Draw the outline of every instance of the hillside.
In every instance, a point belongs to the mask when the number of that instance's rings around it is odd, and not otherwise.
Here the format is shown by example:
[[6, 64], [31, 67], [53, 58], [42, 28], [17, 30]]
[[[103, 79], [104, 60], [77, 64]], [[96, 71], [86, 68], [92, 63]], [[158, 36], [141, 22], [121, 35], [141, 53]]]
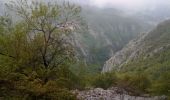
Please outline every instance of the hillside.
[[115, 54], [112, 58], [108, 60], [104, 66], [103, 71], [103, 72], [107, 72], [113, 70], [118, 70], [119, 72], [128, 73], [132, 73], [137, 74], [142, 73], [149, 76], [149, 77], [153, 82], [157, 83], [157, 84], [153, 86], [160, 89], [159, 93], [160, 92], [169, 95], [170, 93], [169, 91], [170, 87], [169, 88], [170, 80], [169, 74], [170, 72], [170, 19], [159, 24], [155, 29], [148, 33], [144, 34], [133, 40], [128, 44], [120, 51]]

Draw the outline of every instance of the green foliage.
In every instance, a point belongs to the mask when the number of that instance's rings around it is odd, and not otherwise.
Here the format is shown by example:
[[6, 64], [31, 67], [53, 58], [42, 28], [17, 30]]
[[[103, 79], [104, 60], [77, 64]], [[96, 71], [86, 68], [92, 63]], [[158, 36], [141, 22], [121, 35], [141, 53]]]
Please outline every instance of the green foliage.
[[[72, 98], [75, 98], [75, 96], [68, 92], [71, 89], [79, 88], [79, 78], [76, 76], [67, 68], [67, 67], [63, 69], [59, 69], [55, 71], [49, 71], [51, 72], [47, 75], [43, 75], [44, 74], [46, 73], [40, 72], [41, 70], [41, 69], [38, 71], [37, 72], [32, 70], [26, 69], [24, 70], [28, 72], [28, 73], [13, 72], [9, 73], [6, 77], [2, 77], [0, 78], [1, 88], [0, 87], [1, 93], [1, 97], [21, 98], [25, 98], [27, 99], [32, 98], [31, 100], [36, 98], [38, 100], [42, 98], [50, 98], [59, 100], [57, 99], [59, 98], [70, 98], [69, 100]], [[45, 78], [46, 79], [46, 78], [48, 75], [48, 80], [45, 84], [43, 78]], [[42, 76], [40, 73], [43, 73]], [[66, 99], [62, 99], [64, 100]]]
[[157, 80], [153, 81], [153, 83], [151, 89], [150, 88], [151, 93], [153, 93], [155, 95], [162, 95], [162, 94], [170, 96], [170, 73], [162, 73], [162, 74]]
[[151, 80], [149, 79], [147, 74], [133, 73], [124, 73], [116, 72], [118, 73], [113, 72], [109, 72], [107, 73], [97, 74], [93, 74], [88, 76], [85, 78], [83, 79], [86, 80], [86, 87], [100, 88], [107, 89], [111, 87], [118, 87], [124, 89], [131, 95], [141, 95], [147, 93], [151, 92], [150, 91], [149, 89], [151, 88]]
[[1, 97], [12, 99], [12, 98], [16, 98], [24, 99], [22, 98], [33, 100], [35, 99], [40, 100], [44, 99], [51, 100], [51, 99], [58, 100], [58, 98], [63, 98], [63, 100], [67, 100], [66, 98], [73, 99], [76, 97], [68, 91], [70, 90], [65, 89], [68, 88], [62, 85], [66, 83], [61, 84], [61, 80], [60, 82], [53, 80], [48, 81], [45, 85], [44, 83], [41, 79], [37, 78], [37, 77], [36, 73], [32, 73], [31, 77], [30, 75], [29, 77], [21, 74], [15, 73], [13, 73], [4, 80], [1, 79], [1, 86], [0, 91], [1, 89]]
[[127, 74], [117, 73], [118, 75], [118, 79], [119, 79], [117, 83], [118, 87], [120, 87], [124, 89], [130, 93], [132, 94], [130, 95], [140, 95], [146, 93], [148, 93], [148, 88], [149, 90], [151, 83], [149, 78], [148, 80], [148, 76], [144, 74], [137, 73], [131, 74], [125, 73]]
[[106, 73], [97, 75], [94, 79], [92, 83], [92, 85], [96, 88], [100, 88], [98, 87], [105, 89], [106, 89], [115, 85], [117, 80], [117, 78], [115, 74], [116, 73], [111, 72], [113, 73]]

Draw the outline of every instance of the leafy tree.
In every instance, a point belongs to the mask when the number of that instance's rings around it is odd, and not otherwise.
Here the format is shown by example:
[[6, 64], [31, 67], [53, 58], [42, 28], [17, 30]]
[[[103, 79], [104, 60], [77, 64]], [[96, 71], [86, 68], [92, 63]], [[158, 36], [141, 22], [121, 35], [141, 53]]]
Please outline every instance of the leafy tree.
[[[1, 17], [0, 24], [0, 59], [0, 69], [1, 67], [0, 76], [0, 83], [2, 83], [1, 94], [4, 97], [30, 98], [35, 99], [46, 99], [55, 98], [55, 97], [59, 98], [61, 92], [62, 97], [64, 94], [62, 93], [70, 94], [65, 89], [63, 93], [63, 88], [69, 89], [73, 88], [77, 78], [75, 75], [70, 72], [68, 67], [71, 63], [75, 61], [75, 52], [74, 47], [72, 44], [72, 33], [78, 29], [81, 23], [80, 16], [80, 7], [78, 7], [69, 3], [47, 3], [35, 1], [29, 2], [26, 0], [19, 0], [6, 5], [11, 10], [17, 15], [13, 15], [18, 18], [16, 22], [12, 24], [13, 20], [7, 17]], [[69, 99], [69, 97], [75, 97], [71, 95], [67, 95]]]

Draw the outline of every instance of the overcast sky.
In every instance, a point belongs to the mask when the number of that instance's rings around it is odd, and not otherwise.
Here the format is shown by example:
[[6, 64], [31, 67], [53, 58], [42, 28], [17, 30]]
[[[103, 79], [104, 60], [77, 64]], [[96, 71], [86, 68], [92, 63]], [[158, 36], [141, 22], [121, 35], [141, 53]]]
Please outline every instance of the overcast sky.
[[145, 9], [147, 7], [152, 7], [166, 5], [166, 6], [170, 6], [170, 0], [89, 0], [85, 1], [87, 0], [82, 0], [82, 1], [86, 2], [84, 1], [91, 3], [89, 4], [94, 5], [100, 7], [117, 7], [131, 9]]
[[[78, 1], [82, 3], [87, 4], [94, 5], [98, 7], [116, 7], [128, 9], [144, 9], [149, 7], [151, 8], [157, 6], [163, 6], [161, 5], [165, 6], [163, 5], [168, 6], [170, 6], [170, 0], [69, 0], [72, 1]], [[0, 0], [1, 1], [12, 1], [10, 0]], [[48, 1], [52, 1], [51, 0], [48, 0]], [[52, 0], [53, 1], [54, 1], [56, 0]], [[14, 1], [16, 0], [12, 0]]]

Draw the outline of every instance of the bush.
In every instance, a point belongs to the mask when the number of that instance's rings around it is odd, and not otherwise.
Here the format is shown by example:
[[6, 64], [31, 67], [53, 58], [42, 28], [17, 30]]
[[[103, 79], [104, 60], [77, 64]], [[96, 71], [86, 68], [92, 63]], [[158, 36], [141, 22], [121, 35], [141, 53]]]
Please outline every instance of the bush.
[[[57, 81], [53, 80], [46, 82], [48, 83], [43, 83], [43, 81], [42, 80], [37, 78], [33, 79], [25, 76], [25, 78], [19, 78], [19, 80], [11, 80], [13, 79], [0, 80], [1, 85], [0, 86], [3, 86], [0, 89], [0, 97], [3, 97], [5, 99], [23, 100], [23, 98], [27, 100], [75, 100], [76, 98], [76, 96], [71, 93], [67, 88], [66, 90], [65, 84], [63, 87], [62, 85], [67, 83], [63, 81], [63, 83], [62, 84]], [[12, 78], [16, 79], [16, 77], [20, 77], [22, 75], [16, 75], [16, 76]]]
[[164, 73], [161, 75], [162, 76], [158, 78], [158, 80], [153, 81], [152, 88], [151, 86], [150, 92], [155, 95], [166, 95], [170, 96], [170, 73], [166, 72], [168, 73]]
[[117, 78], [114, 72], [110, 73], [108, 73], [100, 74], [95, 77], [93, 83], [92, 81], [92, 85], [96, 88], [100, 88], [98, 87], [105, 89], [106, 89], [115, 85], [116, 83]]
[[119, 77], [119, 80], [117, 84], [119, 87], [123, 88], [132, 95], [140, 95], [148, 92], [148, 88], [149, 88], [151, 83], [150, 82], [150, 81], [147, 77], [146, 75], [138, 73], [139, 74], [124, 74]]

